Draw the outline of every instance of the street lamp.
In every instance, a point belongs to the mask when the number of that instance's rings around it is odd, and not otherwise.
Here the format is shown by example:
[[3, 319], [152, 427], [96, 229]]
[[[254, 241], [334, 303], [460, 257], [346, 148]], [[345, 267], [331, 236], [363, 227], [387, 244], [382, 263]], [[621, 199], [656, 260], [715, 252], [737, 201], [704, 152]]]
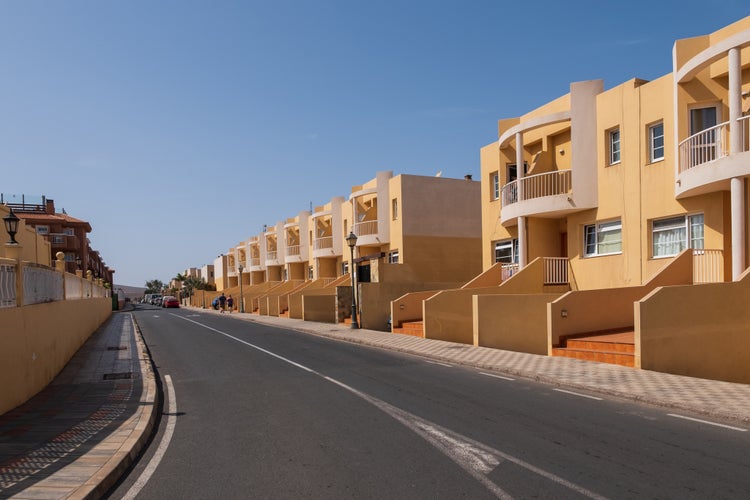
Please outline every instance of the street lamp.
[[16, 233], [17, 234], [19, 222], [20, 219], [15, 215], [12, 208], [10, 208], [10, 212], [7, 216], [3, 217], [5, 228], [10, 237], [9, 244], [18, 244], [15, 238]]
[[242, 273], [244, 269], [244, 267], [241, 263], [238, 267], [239, 271], [239, 275], [240, 297], [240, 313], [245, 313], [243, 296], [242, 279]]
[[357, 320], [356, 290], [355, 267], [353, 253], [357, 241], [357, 237], [352, 230], [346, 238], [347, 243], [350, 249], [351, 257], [350, 265], [351, 269], [350, 270], [352, 286], [352, 316], [351, 329], [358, 329], [359, 327]]

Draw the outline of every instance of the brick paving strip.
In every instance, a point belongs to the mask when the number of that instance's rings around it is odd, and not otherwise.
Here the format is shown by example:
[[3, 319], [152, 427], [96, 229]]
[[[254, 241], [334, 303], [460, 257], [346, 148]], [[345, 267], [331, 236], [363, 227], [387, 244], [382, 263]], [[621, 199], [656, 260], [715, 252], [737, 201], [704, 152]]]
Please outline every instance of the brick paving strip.
[[156, 385], [146, 350], [129, 313], [117, 313], [92, 335], [53, 382], [39, 394], [23, 405], [0, 417], [0, 498], [95, 498], [103, 495], [135, 459], [148, 438], [156, 417]]

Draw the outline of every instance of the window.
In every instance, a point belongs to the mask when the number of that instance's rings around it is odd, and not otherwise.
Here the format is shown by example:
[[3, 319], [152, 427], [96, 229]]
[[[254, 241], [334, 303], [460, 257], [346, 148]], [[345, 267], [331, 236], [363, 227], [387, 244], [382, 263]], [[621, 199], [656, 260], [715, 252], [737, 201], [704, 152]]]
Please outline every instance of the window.
[[392, 213], [392, 220], [397, 220], [398, 218], [398, 199], [393, 198], [391, 203]]
[[51, 236], [51, 242], [54, 244], [65, 244], [66, 240], [65, 235], [57, 234], [55, 234]]
[[696, 214], [694, 215], [673, 217], [665, 219], [655, 220], [652, 223], [652, 249], [653, 257], [664, 257], [673, 256], [678, 254], [687, 248], [704, 249], [704, 214]]
[[506, 240], [496, 242], [494, 250], [495, 252], [495, 263], [518, 263], [518, 240], [516, 239]]
[[308, 269], [308, 278], [309, 280], [313, 280], [314, 278], [314, 268], [313, 266], [309, 266]]
[[36, 230], [37, 234], [45, 235], [49, 234], [49, 226], [43, 225], [39, 225], [41, 226], [36, 226]]
[[388, 263], [393, 264], [398, 264], [399, 262], [399, 252], [398, 250], [394, 250], [388, 253]]
[[720, 138], [717, 134], [717, 130], [713, 128], [717, 125], [719, 117], [717, 107], [711, 106], [712, 107], [696, 108], [690, 109], [690, 135], [693, 136], [700, 133], [692, 142], [693, 147], [690, 153], [692, 157], [691, 162], [695, 164], [700, 164], [715, 160], [718, 155], [718, 142]]
[[584, 226], [584, 255], [587, 257], [612, 254], [621, 253], [622, 249], [622, 225], [620, 220]]
[[495, 172], [491, 174], [491, 199], [496, 200], [500, 198], [500, 194], [499, 173]]
[[64, 260], [67, 262], [75, 262], [76, 259], [76, 255], [73, 253], [65, 253], [65, 255]]
[[342, 263], [342, 275], [345, 275], [349, 273], [349, 263], [346, 261]]
[[609, 165], [612, 165], [620, 163], [621, 156], [620, 143], [620, 132], [619, 128], [609, 131], [608, 135], [609, 139]]
[[651, 163], [665, 159], [664, 158], [664, 127], [662, 122], [649, 127], [648, 132], [648, 139], [650, 159], [649, 159]]
[[64, 228], [63, 230], [63, 234], [67, 236], [74, 236], [75, 234], [75, 232], [73, 228]]

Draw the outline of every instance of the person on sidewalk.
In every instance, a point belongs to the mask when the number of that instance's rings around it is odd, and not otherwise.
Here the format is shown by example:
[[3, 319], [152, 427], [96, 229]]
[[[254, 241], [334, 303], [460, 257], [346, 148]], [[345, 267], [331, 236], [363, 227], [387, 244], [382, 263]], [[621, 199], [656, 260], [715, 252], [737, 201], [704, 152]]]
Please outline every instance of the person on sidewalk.
[[226, 300], [227, 308], [228, 308], [230, 315], [232, 312], [234, 303], [233, 299], [231, 295], [229, 295]]
[[227, 299], [223, 292], [220, 294], [219, 299], [220, 312], [223, 313], [225, 312], [226, 304]]

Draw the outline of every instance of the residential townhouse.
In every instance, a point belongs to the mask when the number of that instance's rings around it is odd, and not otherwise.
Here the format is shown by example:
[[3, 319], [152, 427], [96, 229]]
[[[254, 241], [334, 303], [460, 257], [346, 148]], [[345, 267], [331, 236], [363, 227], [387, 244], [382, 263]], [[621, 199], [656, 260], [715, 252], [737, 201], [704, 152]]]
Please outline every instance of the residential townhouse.
[[736, 381], [750, 382], [750, 333], [746, 303], [750, 281], [747, 271], [748, 196], [747, 177], [750, 172], [747, 111], [750, 88], [750, 17], [709, 35], [676, 41], [673, 53], [673, 72], [650, 82], [634, 79], [604, 91], [602, 81], [573, 82], [569, 93], [522, 116], [499, 121], [498, 140], [481, 149], [484, 272], [458, 289], [423, 296], [411, 295], [394, 302], [394, 317], [408, 323], [413, 317], [397, 317], [396, 308], [415, 310], [409, 299], [421, 299], [423, 336], [518, 351], [579, 357], [663, 371]]

